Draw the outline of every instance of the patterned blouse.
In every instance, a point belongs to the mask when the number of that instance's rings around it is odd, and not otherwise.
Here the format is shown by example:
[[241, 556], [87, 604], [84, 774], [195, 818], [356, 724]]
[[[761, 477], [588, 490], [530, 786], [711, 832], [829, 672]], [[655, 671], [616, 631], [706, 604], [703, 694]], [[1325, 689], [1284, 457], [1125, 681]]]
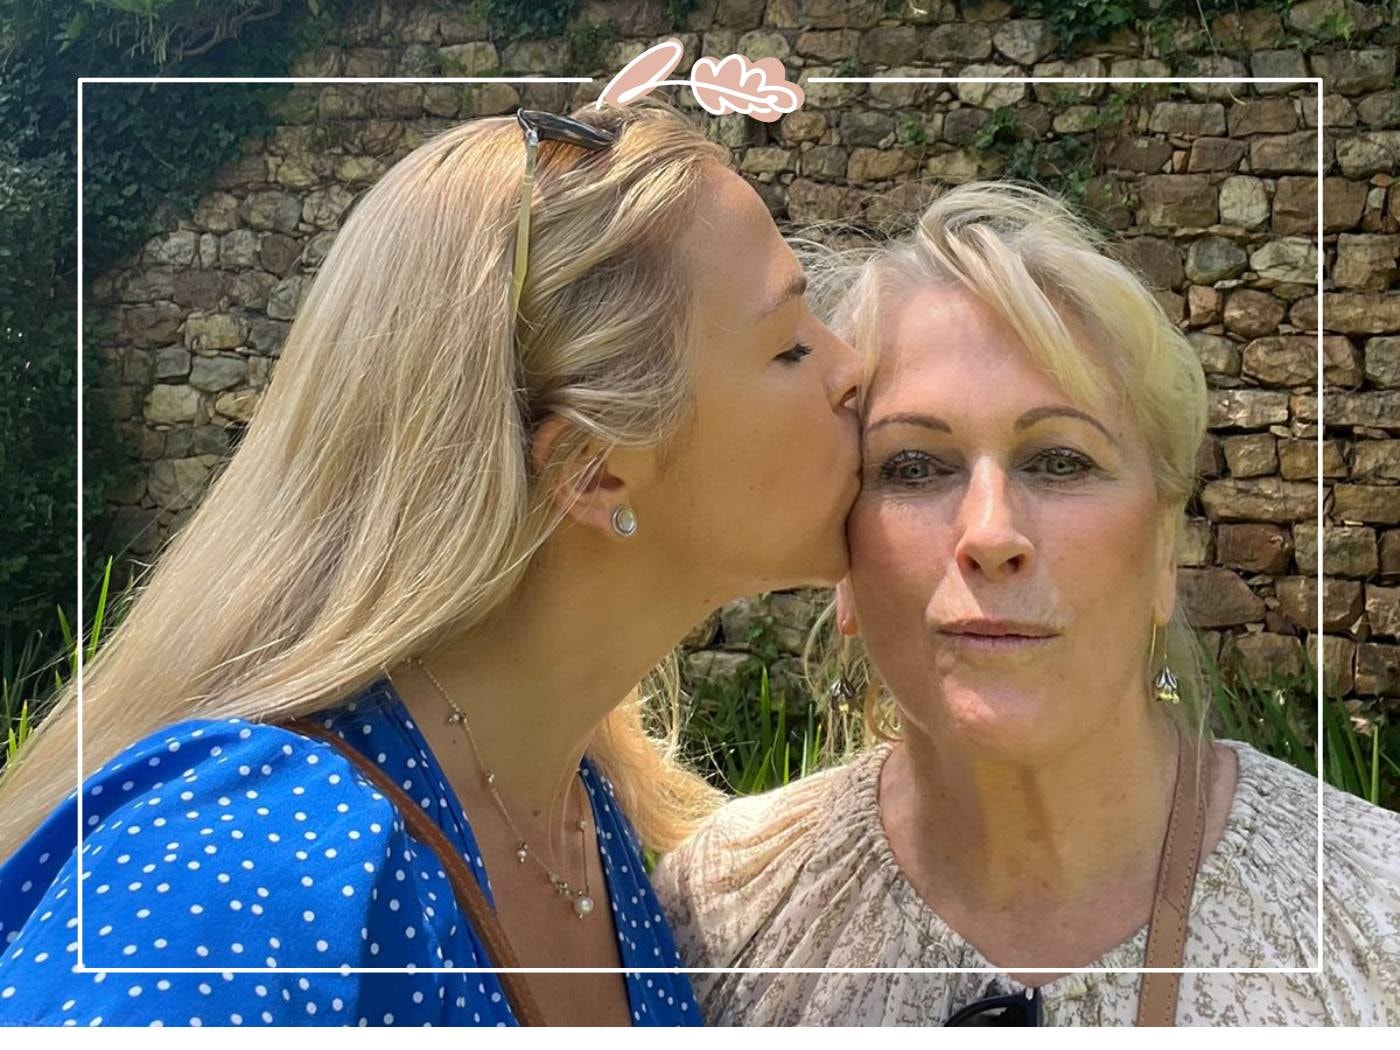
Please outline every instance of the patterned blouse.
[[[74, 972], [77, 949], [76, 790], [0, 868], [0, 1025], [301, 1026], [511, 1025], [516, 1021], [495, 973], [419, 972], [493, 965], [462, 912], [433, 848], [412, 839], [395, 807], [333, 746], [277, 726], [235, 719], [182, 721], [136, 742], [86, 779], [84, 789], [82, 972]], [[379, 765], [431, 814], [492, 895], [470, 824], [435, 757], [391, 684], [382, 678], [356, 698], [313, 716]], [[581, 771], [589, 795], [623, 967], [671, 967], [680, 960], [643, 868], [639, 842], [601, 774], [585, 758]], [[685, 975], [627, 973], [625, 981], [634, 1026], [699, 1024], [699, 1013]], [[396, 973], [351, 972], [351, 968], [398, 968]], [[560, 921], [577, 921], [561, 902]]]
[[[733, 802], [713, 816], [694, 839], [664, 858], [653, 878], [688, 967], [979, 967], [987, 972], [855, 974], [696, 973], [693, 983], [707, 1023], [735, 1025], [940, 1024], [956, 1010], [985, 996], [1025, 989], [996, 969], [922, 900], [896, 863], [882, 826], [877, 801], [879, 772], [893, 746], [882, 743], [845, 764], [765, 795]], [[1326, 786], [1323, 791], [1325, 843], [1321, 973], [1186, 973], [1182, 979], [1177, 1019], [1179, 1025], [1400, 1024], [1400, 816]], [[1317, 958], [1317, 780], [1240, 742], [1222, 741], [1239, 754], [1239, 778], [1222, 839], [1202, 861], [1193, 895], [1185, 967], [1313, 967]], [[1130, 1025], [1135, 1022], [1140, 974], [1070, 973], [1041, 986], [1044, 1024], [1054, 1025]], [[1146, 927], [1091, 964], [1103, 968], [1142, 966]]]

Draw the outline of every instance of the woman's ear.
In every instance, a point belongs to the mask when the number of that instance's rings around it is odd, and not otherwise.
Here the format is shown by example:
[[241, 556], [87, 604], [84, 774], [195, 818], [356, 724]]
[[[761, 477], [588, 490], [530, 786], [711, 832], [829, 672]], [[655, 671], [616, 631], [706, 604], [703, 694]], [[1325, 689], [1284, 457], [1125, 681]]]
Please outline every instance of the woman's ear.
[[859, 634], [859, 623], [851, 588], [849, 574], [840, 580], [836, 586], [836, 614], [838, 630], [845, 636], [852, 637]]
[[[612, 524], [612, 516], [616, 508], [629, 502], [627, 486], [622, 479], [609, 472], [607, 459], [599, 459], [603, 451], [597, 442], [590, 440], [580, 445], [557, 470], [550, 480], [550, 495], [557, 509], [576, 523], [595, 529], [610, 538], [618, 538]], [[542, 478], [556, 451], [557, 445], [569, 431], [570, 423], [561, 416], [550, 414], [536, 429], [531, 441], [530, 452], [535, 475]]]

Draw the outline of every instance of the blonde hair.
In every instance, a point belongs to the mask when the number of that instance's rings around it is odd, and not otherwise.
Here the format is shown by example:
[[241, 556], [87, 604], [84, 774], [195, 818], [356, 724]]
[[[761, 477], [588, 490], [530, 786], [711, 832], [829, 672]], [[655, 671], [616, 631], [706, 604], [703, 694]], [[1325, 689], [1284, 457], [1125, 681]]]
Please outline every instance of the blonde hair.
[[[1006, 182], [971, 183], [952, 189], [930, 204], [909, 234], [883, 244], [826, 249], [814, 235], [797, 239], [809, 276], [809, 300], [816, 311], [866, 358], [861, 411], [893, 306], [920, 288], [961, 285], [993, 308], [1019, 336], [1038, 365], [1047, 370], [1073, 399], [1093, 406], [1115, 393], [1123, 398], [1150, 451], [1157, 493], [1178, 538], [1196, 481], [1198, 453], [1207, 427], [1207, 387], [1197, 354], [1136, 275], [1109, 254], [1105, 238], [1054, 197], [1030, 187]], [[890, 739], [891, 715], [886, 691], [856, 643], [831, 636], [832, 603], [815, 622], [804, 651], [804, 668], [810, 684], [846, 675], [861, 693], [865, 734]], [[1150, 681], [1164, 664], [1171, 666], [1201, 733], [1207, 708], [1200, 645], [1179, 600], [1148, 671]], [[1112, 361], [1106, 374], [1066, 322], [1077, 323]]]
[[[690, 418], [693, 286], [675, 244], [689, 224], [701, 179], [729, 154], [666, 105], [647, 102], [623, 110], [587, 108], [575, 117], [617, 132], [617, 143], [599, 153], [548, 140], [540, 145], [526, 283], [516, 325], [510, 311], [514, 238], [524, 160], [522, 133], [513, 116], [468, 122], [443, 132], [405, 156], [357, 203], [329, 251], [290, 330], [280, 363], [237, 452], [135, 593], [119, 625], [84, 669], [83, 766], [90, 773], [128, 744], [177, 720], [214, 717], [276, 723], [334, 705], [368, 686], [389, 666], [472, 627], [505, 602], [565, 512], [552, 502], [565, 463], [591, 438], [605, 449], [580, 474], [614, 447], [674, 449]], [[674, 720], [669, 743], [648, 735], [639, 687], [605, 720], [589, 747], [645, 843], [662, 850], [677, 844], [721, 796], [675, 761]], [[0, 781], [0, 861], [9, 855], [75, 784], [76, 684], [70, 681]], [[533, 426], [551, 413], [571, 424], [537, 473], [529, 452]]]

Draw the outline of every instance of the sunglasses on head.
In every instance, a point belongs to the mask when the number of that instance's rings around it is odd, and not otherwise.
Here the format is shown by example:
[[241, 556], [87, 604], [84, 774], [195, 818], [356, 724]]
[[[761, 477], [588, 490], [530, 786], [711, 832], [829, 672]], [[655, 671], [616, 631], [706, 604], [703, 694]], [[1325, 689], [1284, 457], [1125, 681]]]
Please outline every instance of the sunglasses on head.
[[516, 234], [511, 308], [513, 317], [517, 309], [526, 274], [532, 197], [538, 147], [541, 141], [559, 141], [593, 151], [605, 149], [615, 143], [617, 137], [614, 133], [571, 118], [542, 111], [521, 108], [516, 111], [516, 119], [524, 134], [526, 151], [525, 170], [521, 187], [521, 201]]

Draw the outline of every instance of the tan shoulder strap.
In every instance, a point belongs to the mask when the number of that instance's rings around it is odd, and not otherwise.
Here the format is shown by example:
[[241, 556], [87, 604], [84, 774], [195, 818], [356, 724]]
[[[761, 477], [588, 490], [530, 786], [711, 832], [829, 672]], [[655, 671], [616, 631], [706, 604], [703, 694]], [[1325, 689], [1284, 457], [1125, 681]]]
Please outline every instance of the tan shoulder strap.
[[[326, 741], [346, 755], [366, 778], [394, 803], [404, 817], [411, 835], [434, 849], [453, 885], [460, 908], [483, 943], [495, 966], [518, 967], [519, 963], [494, 913], [472, 871], [435, 822], [416, 804], [371, 760], [345, 741], [335, 732], [307, 719], [298, 719], [283, 724], [294, 732]], [[506, 993], [517, 1020], [522, 1025], [542, 1025], [546, 1023], [521, 973], [501, 972], [497, 976]]]
[[[1175, 791], [1161, 858], [1143, 966], [1181, 968], [1187, 938], [1189, 910], [1202, 849], [1206, 810], [1208, 767], [1197, 774], [1198, 746], [1193, 735], [1178, 729], [1179, 743]], [[1181, 973], [1144, 973], [1141, 979], [1137, 1026], [1174, 1026]]]

